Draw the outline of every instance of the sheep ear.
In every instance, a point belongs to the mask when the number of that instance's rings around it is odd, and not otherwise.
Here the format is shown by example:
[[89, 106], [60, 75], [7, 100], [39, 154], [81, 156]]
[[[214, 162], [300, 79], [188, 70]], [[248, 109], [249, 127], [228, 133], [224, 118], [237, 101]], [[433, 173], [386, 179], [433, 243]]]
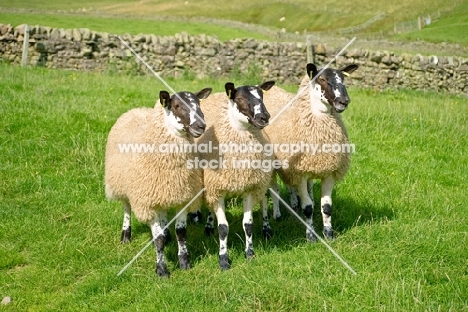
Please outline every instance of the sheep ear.
[[350, 64], [345, 67], [341, 69], [340, 69], [345, 76], [349, 76], [349, 74], [353, 73], [359, 66], [355, 64]]
[[317, 67], [312, 63], [308, 63], [306, 66], [307, 75], [308, 75], [310, 79], [313, 79], [318, 73]]
[[235, 95], [235, 90], [234, 83], [229, 82], [225, 84], [225, 88], [228, 98], [233, 99], [234, 99]]
[[170, 97], [169, 93], [166, 91], [160, 91], [160, 95], [159, 96], [161, 105], [165, 108], [169, 105], [171, 100]]
[[212, 88], [205, 88], [195, 94], [199, 100], [205, 99], [211, 94], [212, 90]]
[[273, 87], [275, 83], [275, 81], [268, 81], [263, 83], [259, 86], [263, 91], [267, 91], [271, 89], [271, 87]]

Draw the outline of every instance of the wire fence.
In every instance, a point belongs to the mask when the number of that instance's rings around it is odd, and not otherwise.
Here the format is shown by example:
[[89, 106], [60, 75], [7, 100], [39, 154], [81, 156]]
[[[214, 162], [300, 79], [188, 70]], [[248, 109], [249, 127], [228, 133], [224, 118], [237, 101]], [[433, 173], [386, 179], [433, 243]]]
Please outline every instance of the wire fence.
[[394, 23], [394, 33], [396, 34], [414, 31], [423, 29], [424, 27], [429, 25], [437, 21], [440, 17], [440, 11], [433, 13], [422, 16], [418, 16], [416, 19], [408, 21], [396, 23]]

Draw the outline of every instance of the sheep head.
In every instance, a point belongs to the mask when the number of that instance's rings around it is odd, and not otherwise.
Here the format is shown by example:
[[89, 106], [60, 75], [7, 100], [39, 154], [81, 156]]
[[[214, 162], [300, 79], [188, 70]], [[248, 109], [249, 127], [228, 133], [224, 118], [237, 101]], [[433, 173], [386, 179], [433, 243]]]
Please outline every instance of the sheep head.
[[235, 111], [237, 121], [246, 124], [250, 124], [259, 129], [263, 129], [268, 124], [270, 116], [263, 102], [263, 92], [268, 90], [276, 83], [273, 81], [268, 81], [256, 86], [242, 86], [235, 88], [234, 84], [230, 82], [226, 83], [225, 86], [226, 93], [230, 101], [231, 109]]
[[206, 88], [196, 93], [187, 92], [187, 91], [177, 93], [171, 96], [167, 91], [160, 91], [160, 102], [164, 109], [170, 123], [171, 127], [180, 132], [184, 131], [185, 132], [196, 138], [201, 136], [205, 132], [206, 125], [203, 114], [200, 108], [200, 100], [208, 97], [213, 89], [210, 88]]
[[350, 101], [344, 82], [344, 76], [347, 76], [356, 70], [359, 66], [354, 64], [348, 65], [340, 69], [325, 68], [321, 73], [314, 64], [310, 63], [307, 66], [307, 73], [311, 80], [315, 78], [315, 83], [319, 85], [322, 92], [322, 96], [321, 98], [322, 102], [329, 104], [339, 113], [343, 112], [347, 107]]

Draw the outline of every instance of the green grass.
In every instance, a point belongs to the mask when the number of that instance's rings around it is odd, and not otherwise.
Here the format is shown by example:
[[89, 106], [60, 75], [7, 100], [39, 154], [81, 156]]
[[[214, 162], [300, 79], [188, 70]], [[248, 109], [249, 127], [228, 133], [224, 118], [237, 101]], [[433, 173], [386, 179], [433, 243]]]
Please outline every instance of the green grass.
[[[389, 35], [391, 40], [425, 40], [433, 42], [453, 42], [468, 45], [465, 35], [468, 31], [468, 26], [466, 22], [467, 4], [462, 1], [434, 0], [435, 1], [417, 0], [406, 1], [400, 0], [382, 2], [362, 0], [344, 1], [334, 0], [325, 2], [318, 0], [275, 1], [259, 1], [239, 0], [234, 2], [225, 0], [217, 1], [215, 6], [212, 1], [158, 0], [138, 1], [121, 0], [116, 2], [107, 0], [74, 2], [67, 0], [61, 0], [53, 2], [18, 0], [5, 0], [0, 6], [6, 9], [27, 9], [26, 13], [0, 13], [0, 22], [16, 24], [27, 23], [58, 27], [85, 27], [96, 30], [119, 33], [150, 33], [171, 35], [177, 32], [186, 31], [192, 34], [215, 34], [222, 40], [240, 37], [251, 37], [261, 39], [276, 40], [276, 36], [254, 27], [241, 29], [237, 26], [226, 21], [234, 21], [265, 26], [276, 32], [283, 28], [290, 32], [313, 32], [332, 31], [359, 25], [380, 13], [386, 13], [387, 17], [361, 32], [349, 35], [366, 37], [371, 33], [386, 36], [392, 33], [395, 23], [417, 20], [417, 17], [441, 12], [442, 16], [441, 20], [426, 29], [402, 36]], [[83, 14], [63, 15], [65, 11]], [[104, 18], [115, 13], [119, 18]], [[212, 19], [224, 20], [222, 24]], [[327, 38], [327, 34], [322, 34], [323, 38]], [[32, 14], [31, 11], [42, 14]], [[45, 14], [42, 10], [50, 13]]]
[[[356, 149], [350, 172], [335, 188], [333, 221], [338, 237], [331, 245], [358, 273], [355, 277], [321, 244], [310, 245], [305, 240], [304, 227], [284, 210], [284, 221], [271, 222], [276, 235], [268, 242], [261, 239], [261, 215], [255, 211], [254, 242], [257, 258], [248, 263], [244, 259], [241, 208], [235, 207], [229, 210], [231, 271], [220, 272], [217, 262], [217, 239], [204, 237], [202, 225], [189, 225], [188, 232], [193, 268], [187, 272], [177, 269], [177, 250], [175, 242], [166, 248], [171, 278], [163, 281], [154, 274], [155, 251], [151, 246], [120, 278], [115, 275], [150, 239], [150, 229], [134, 220], [133, 243], [124, 246], [119, 243], [122, 214], [120, 203], [106, 201], [103, 190], [103, 166], [106, 135], [119, 115], [133, 107], [154, 105], [162, 85], [154, 78], [17, 67], [0, 64], [0, 243], [0, 297], [11, 296], [14, 302], [1, 308], [6, 311], [93, 311], [164, 310], [183, 311], [466, 311], [468, 307], [468, 213], [466, 140], [467, 126], [466, 98], [443, 94], [402, 91], [377, 92], [357, 89], [348, 90], [353, 101], [343, 116]], [[225, 81], [180, 79], [168, 81], [176, 89], [198, 90], [211, 85], [219, 93]], [[236, 84], [255, 83], [236, 77], [231, 77]], [[317, 230], [321, 229], [319, 211], [316, 211]]]
[[253, 38], [263, 40], [272, 39], [265, 35], [251, 31], [208, 23], [184, 21], [186, 22], [166, 20], [142, 19], [127, 17], [106, 17], [75, 15], [46, 14], [16, 13], [0, 13], [0, 23], [16, 26], [21, 24], [40, 25], [52, 27], [69, 29], [78, 28], [87, 28], [92, 30], [117, 34], [123, 34], [127, 33], [135, 35], [140, 33], [147, 34], [152, 34], [160, 36], [171, 36], [177, 33], [186, 32], [192, 35], [204, 34], [217, 36], [219, 40], [224, 41], [236, 38]]
[[448, 15], [442, 15], [440, 19], [425, 27], [420, 31], [416, 31], [398, 36], [399, 38], [410, 41], [421, 40], [437, 43], [441, 42], [458, 43], [468, 47], [468, 38], [466, 35], [468, 31], [468, 3], [463, 3]]

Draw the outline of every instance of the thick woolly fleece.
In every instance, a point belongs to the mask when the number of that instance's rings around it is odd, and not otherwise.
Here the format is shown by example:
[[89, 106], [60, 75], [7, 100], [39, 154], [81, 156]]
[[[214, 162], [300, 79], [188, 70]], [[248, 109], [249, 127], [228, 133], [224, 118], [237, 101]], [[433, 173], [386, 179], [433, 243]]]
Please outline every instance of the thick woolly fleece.
[[[106, 196], [110, 199], [126, 201], [131, 205], [132, 210], [139, 221], [146, 223], [153, 219], [156, 210], [174, 208], [178, 209], [184, 207], [203, 187], [202, 169], [187, 169], [187, 161], [192, 160], [198, 155], [193, 152], [157, 152], [160, 144], [195, 144], [192, 136], [179, 137], [169, 132], [165, 125], [164, 110], [158, 100], [154, 108], [138, 108], [130, 110], [119, 118], [109, 133], [106, 149], [105, 176], [105, 182]], [[147, 144], [155, 148], [155, 152], [122, 152], [118, 144]], [[188, 210], [193, 211], [198, 210], [202, 202], [200, 197], [191, 204]]]
[[[278, 87], [274, 87], [264, 94], [264, 102], [272, 117], [273, 122], [264, 129], [273, 144], [318, 144], [319, 148], [325, 144], [348, 144], [348, 135], [340, 115], [332, 107], [329, 113], [314, 114], [311, 108], [309, 88], [304, 91], [295, 101], [276, 118], [276, 116], [285, 105], [294, 98], [294, 94], [289, 93]], [[275, 154], [278, 159], [289, 164], [289, 168], [283, 168], [276, 170], [283, 181], [291, 186], [297, 187], [304, 175], [309, 179], [321, 179], [332, 175], [336, 181], [340, 180], [344, 177], [350, 166], [350, 153], [335, 153], [331, 152], [325, 153], [300, 152], [293, 154], [278, 150]], [[309, 83], [310, 78], [306, 76], [301, 82], [299, 91]]]
[[[220, 155], [219, 150], [213, 149], [213, 153], [200, 153], [200, 157], [209, 161], [214, 160], [224, 165], [214, 168], [209, 167], [204, 170], [204, 175], [205, 199], [208, 205], [216, 212], [218, 202], [222, 195], [229, 196], [237, 196], [247, 192], [251, 192], [255, 201], [259, 201], [264, 195], [269, 185], [273, 172], [270, 170], [263, 170], [261, 167], [263, 161], [272, 161], [275, 156], [267, 156], [262, 152], [236, 152], [232, 150]], [[260, 144], [263, 146], [268, 143], [262, 131], [251, 125], [247, 130], [240, 130], [232, 128], [228, 115], [228, 110], [229, 100], [225, 93], [217, 93], [211, 95], [201, 103], [201, 107], [204, 113], [207, 126], [205, 133], [197, 140], [197, 144], [212, 144], [213, 147], [218, 147], [222, 144], [235, 143], [238, 147], [242, 144]], [[253, 166], [249, 168], [233, 165], [237, 160], [241, 160]]]

